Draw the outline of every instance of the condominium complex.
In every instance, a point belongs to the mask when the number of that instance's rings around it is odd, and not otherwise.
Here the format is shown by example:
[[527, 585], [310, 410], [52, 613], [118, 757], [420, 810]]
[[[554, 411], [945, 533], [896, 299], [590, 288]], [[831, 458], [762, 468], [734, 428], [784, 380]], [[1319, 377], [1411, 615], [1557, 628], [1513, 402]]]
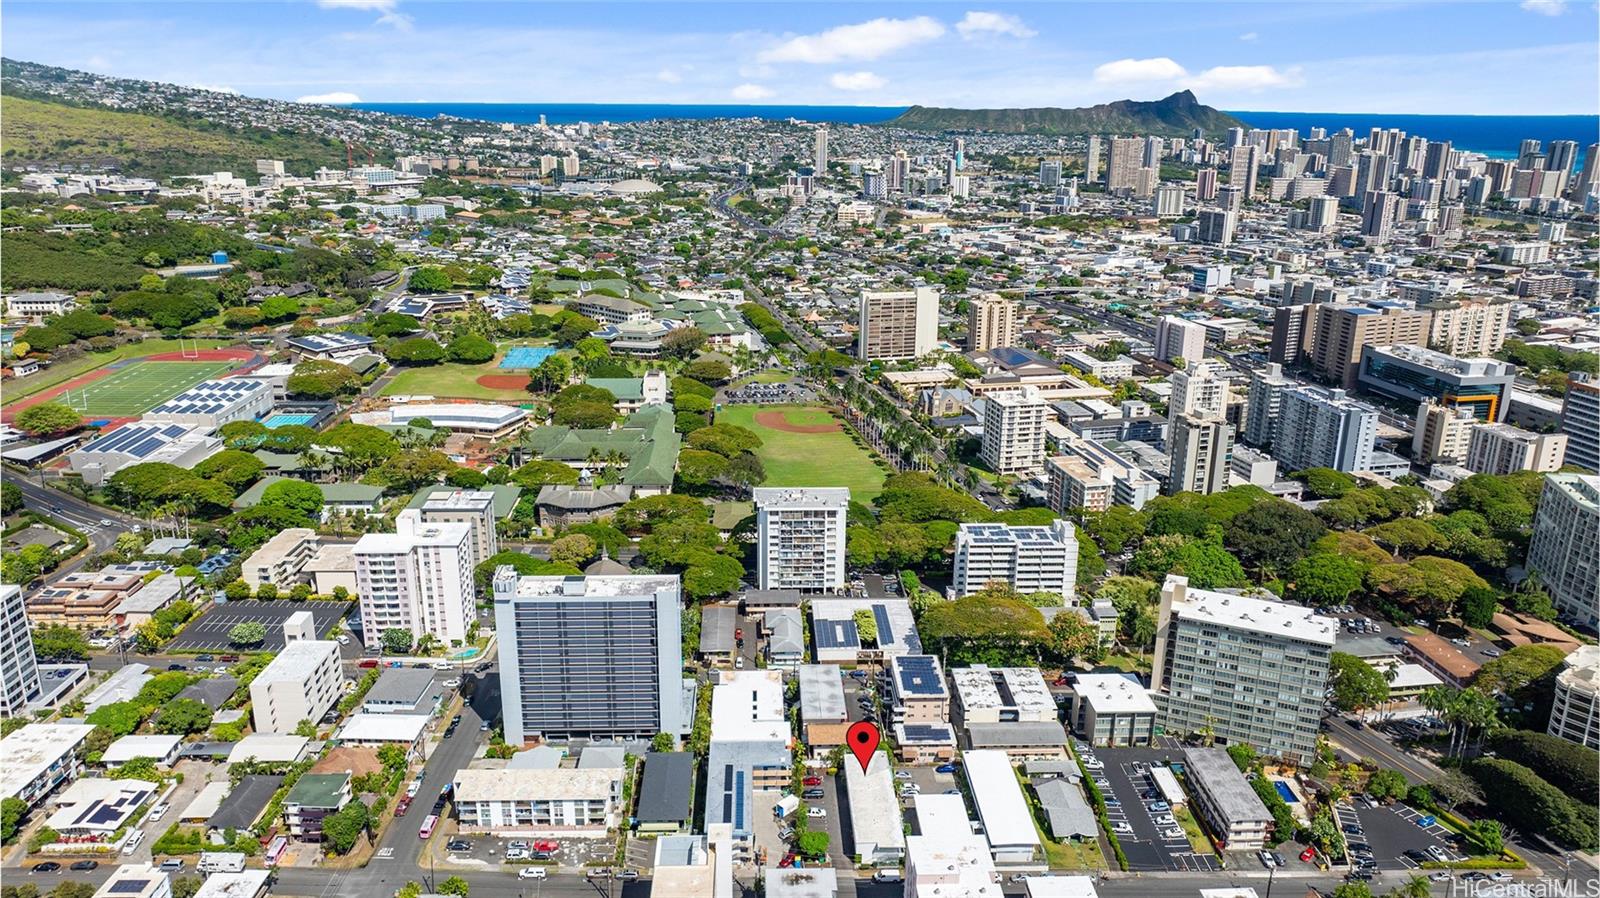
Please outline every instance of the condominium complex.
[[683, 734], [689, 723], [682, 669], [681, 604], [678, 577], [655, 575], [519, 576], [511, 566], [502, 566], [494, 572], [493, 588], [505, 741], [518, 746], [537, 737], [552, 741], [574, 738], [649, 738], [658, 733]]
[[1515, 378], [1515, 365], [1487, 358], [1459, 358], [1415, 345], [1374, 345], [1362, 347], [1356, 381], [1360, 390], [1406, 402], [1435, 401], [1444, 405], [1471, 409], [1478, 421], [1501, 422], [1505, 419]]
[[1048, 526], [1011, 526], [995, 523], [963, 523], [957, 531], [952, 589], [955, 595], [964, 596], [980, 591], [990, 582], [1001, 581], [1023, 594], [1042, 592], [1059, 594], [1069, 606], [1074, 598], [1077, 569], [1078, 543], [1073, 523], [1057, 519]]
[[1217, 361], [1203, 359], [1190, 364], [1187, 368], [1175, 371], [1170, 378], [1172, 389], [1168, 410], [1169, 420], [1185, 415], [1203, 419], [1219, 419], [1224, 417], [1231, 397], [1231, 391], [1227, 377], [1227, 366]]
[[488, 490], [456, 490], [448, 492], [435, 492], [427, 497], [420, 506], [420, 521], [428, 525], [447, 523], [465, 523], [471, 527], [470, 553], [469, 564], [474, 568], [498, 552], [498, 542], [496, 532], [495, 493]]
[[249, 556], [241, 565], [240, 579], [254, 590], [266, 583], [283, 590], [291, 587], [298, 582], [306, 565], [316, 554], [320, 546], [316, 531], [310, 528], [290, 528], [280, 531]]
[[5, 584], [0, 586], [0, 717], [14, 717], [23, 713], [29, 703], [41, 697], [42, 687], [21, 588], [17, 585]]
[[1600, 702], [1597, 698], [1597, 692], [1600, 688], [1600, 647], [1585, 645], [1569, 654], [1556, 678], [1554, 699], [1547, 733], [1595, 749], [1600, 749]]
[[312, 640], [290, 637], [281, 652], [251, 681], [250, 688], [252, 718], [256, 733], [291, 734], [302, 721], [319, 722], [338, 700], [343, 682], [339, 643], [329, 640]]
[[994, 293], [989, 293], [972, 300], [969, 306], [969, 326], [968, 351], [984, 351], [998, 347], [1014, 346], [1017, 341], [1019, 325], [1019, 308], [1016, 302]]
[[1511, 302], [1473, 299], [1462, 299], [1428, 305], [1431, 316], [1430, 331], [1427, 344], [1430, 348], [1456, 356], [1471, 357], [1491, 356], [1502, 348], [1506, 339], [1511, 308]]
[[1202, 325], [1176, 316], [1166, 316], [1158, 320], [1154, 340], [1154, 357], [1164, 361], [1180, 358], [1189, 363], [1197, 362], [1204, 358], [1205, 330]]
[[1187, 780], [1194, 798], [1195, 810], [1228, 849], [1239, 851], [1259, 850], [1264, 846], [1267, 833], [1273, 824], [1273, 817], [1228, 753], [1222, 747], [1185, 748], [1183, 756]]
[[1282, 374], [1282, 364], [1270, 363], [1263, 369], [1252, 372], [1247, 395], [1246, 422], [1243, 431], [1244, 441], [1253, 446], [1270, 449], [1281, 408], [1283, 394], [1299, 385], [1294, 379]]
[[934, 287], [922, 286], [908, 291], [863, 291], [859, 297], [857, 343], [858, 357], [864, 360], [890, 360], [918, 358], [934, 350], [937, 345], [939, 294]]
[[1471, 409], [1437, 404], [1430, 399], [1419, 404], [1414, 424], [1411, 457], [1415, 463], [1426, 465], [1438, 462], [1458, 464], [1466, 459], [1472, 432], [1477, 422]]
[[1284, 391], [1273, 439], [1273, 454], [1288, 472], [1323, 467], [1346, 472], [1371, 470], [1379, 414], [1374, 408], [1347, 397], [1343, 390], [1306, 386]]
[[1528, 573], [1538, 575], [1540, 585], [1550, 594], [1555, 607], [1566, 617], [1590, 628], [1600, 621], [1597, 599], [1600, 595], [1600, 475], [1548, 474], [1540, 497], [1527, 559]]
[[1202, 419], [1191, 416], [1182, 416], [1172, 422], [1169, 452], [1169, 478], [1167, 486], [1168, 494], [1175, 495], [1181, 492], [1212, 493], [1225, 489], [1228, 484], [1228, 458], [1232, 445], [1233, 428], [1220, 418]]
[[1065, 514], [1071, 509], [1103, 511], [1113, 505], [1128, 505], [1137, 510], [1160, 493], [1160, 484], [1155, 478], [1133, 463], [1124, 459], [1096, 441], [1084, 439], [1068, 439], [1062, 445], [1063, 454], [1046, 459], [1048, 479], [1048, 506], [1058, 514]]
[[1478, 424], [1471, 429], [1468, 449], [1464, 466], [1475, 473], [1508, 474], [1524, 471], [1550, 473], [1560, 470], [1565, 458], [1569, 437], [1559, 433], [1538, 434], [1507, 424]]
[[419, 637], [430, 634], [446, 644], [466, 641], [468, 626], [475, 620], [473, 573], [474, 544], [471, 525], [459, 522], [425, 523], [417, 509], [406, 509], [397, 516], [395, 534], [364, 534], [353, 548], [364, 640], [370, 645], [377, 645], [385, 629], [404, 629]]
[[1301, 354], [1307, 358], [1314, 373], [1349, 390], [1355, 389], [1363, 347], [1396, 344], [1425, 345], [1429, 320], [1429, 313], [1398, 307], [1379, 308], [1355, 305], [1325, 303], [1312, 306], [1309, 318], [1302, 323]]
[[1560, 413], [1560, 430], [1569, 435], [1568, 462], [1593, 471], [1600, 471], [1600, 379], [1587, 372], [1576, 372], [1569, 375]]
[[1297, 761], [1312, 759], [1326, 696], [1330, 654], [1339, 629], [1337, 620], [1313, 614], [1304, 606], [1189, 587], [1187, 577], [1169, 574], [1162, 588], [1151, 682], [1163, 729], [1169, 735], [1207, 731], [1225, 743], [1247, 742], [1264, 752]]
[[754, 792], [778, 793], [792, 785], [792, 732], [785, 710], [783, 676], [778, 670], [725, 672], [712, 689], [705, 800], [703, 806], [703, 825], [708, 829], [718, 824], [732, 825], [735, 840], [750, 841], [756, 831]]
[[1050, 414], [1048, 400], [1034, 387], [1025, 387], [1019, 390], [1007, 390], [986, 394], [980, 457], [995, 473], [1006, 474], [1036, 471], [1043, 467], [1046, 432], [1045, 426]]
[[812, 592], [841, 590], [844, 585], [846, 562], [846, 527], [850, 496], [848, 488], [755, 488], [753, 493], [758, 535], [758, 581], [760, 589], [790, 589]]

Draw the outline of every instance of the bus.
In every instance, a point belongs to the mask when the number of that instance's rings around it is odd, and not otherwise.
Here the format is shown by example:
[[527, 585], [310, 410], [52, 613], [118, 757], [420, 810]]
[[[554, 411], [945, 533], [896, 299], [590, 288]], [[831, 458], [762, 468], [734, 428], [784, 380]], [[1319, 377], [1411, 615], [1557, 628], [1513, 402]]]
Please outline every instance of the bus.
[[426, 839], [430, 837], [438, 821], [438, 815], [429, 814], [423, 821], [419, 833], [419, 838]]
[[265, 861], [268, 866], [274, 866], [279, 862], [286, 851], [289, 843], [287, 837], [279, 835], [270, 842], [265, 853]]

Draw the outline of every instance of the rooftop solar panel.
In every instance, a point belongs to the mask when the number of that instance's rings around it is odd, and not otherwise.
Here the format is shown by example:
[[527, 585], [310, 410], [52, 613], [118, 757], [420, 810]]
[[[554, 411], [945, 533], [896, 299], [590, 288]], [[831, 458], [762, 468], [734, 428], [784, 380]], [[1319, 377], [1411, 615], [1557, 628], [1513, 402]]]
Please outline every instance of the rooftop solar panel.
[[897, 661], [900, 670], [899, 685], [902, 692], [909, 695], [937, 695], [944, 693], [944, 686], [935, 668], [933, 660], [930, 656], [901, 656]]
[[932, 741], [942, 741], [949, 740], [952, 735], [951, 729], [947, 726], [927, 724], [909, 724], [902, 727], [906, 739], [919, 742]]
[[887, 646], [896, 644], [897, 640], [886, 607], [881, 604], [874, 604], [872, 608], [877, 626], [877, 641], [880, 646]]
[[109, 883], [104, 887], [105, 891], [116, 894], [137, 894], [143, 892], [150, 883], [150, 879], [130, 878], [123, 878]]

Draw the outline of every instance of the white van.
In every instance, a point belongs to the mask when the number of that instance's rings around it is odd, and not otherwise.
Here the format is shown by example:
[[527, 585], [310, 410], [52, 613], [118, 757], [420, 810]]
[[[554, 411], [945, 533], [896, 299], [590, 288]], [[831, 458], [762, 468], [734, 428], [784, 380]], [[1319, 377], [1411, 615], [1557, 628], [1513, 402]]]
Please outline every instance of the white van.
[[125, 843], [122, 849], [122, 855], [131, 855], [137, 850], [144, 840], [144, 832], [139, 830], [135, 830]]
[[904, 878], [900, 869], [888, 868], [886, 869], [879, 869], [874, 872], [872, 880], [879, 883], [896, 883], [903, 882]]

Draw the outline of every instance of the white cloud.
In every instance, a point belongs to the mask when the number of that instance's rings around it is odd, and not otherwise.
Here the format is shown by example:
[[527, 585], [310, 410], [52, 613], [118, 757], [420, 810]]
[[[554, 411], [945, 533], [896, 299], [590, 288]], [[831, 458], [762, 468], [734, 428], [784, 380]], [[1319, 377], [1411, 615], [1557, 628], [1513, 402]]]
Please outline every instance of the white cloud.
[[885, 79], [869, 71], [860, 71], [851, 73], [840, 72], [831, 76], [830, 83], [836, 89], [848, 91], [864, 91], [882, 88], [886, 83]]
[[1566, 0], [1523, 0], [1520, 6], [1523, 10], [1547, 16], [1560, 16], [1566, 11]]
[[925, 15], [909, 19], [879, 18], [858, 24], [841, 26], [816, 34], [793, 37], [759, 54], [758, 61], [765, 63], [793, 62], [823, 64], [849, 60], [874, 60], [913, 45], [937, 39], [946, 33], [945, 25]]
[[1105, 84], [1150, 81], [1166, 81], [1186, 77], [1188, 73], [1178, 62], [1166, 57], [1138, 59], [1129, 58], [1103, 64], [1094, 69], [1093, 78], [1094, 82]]
[[332, 105], [348, 105], [360, 102], [360, 98], [356, 93], [341, 91], [329, 92], [331, 93], [308, 95], [299, 97], [296, 102], [309, 104]]
[[1037, 35], [1036, 31], [1027, 27], [1018, 16], [988, 11], [968, 11], [965, 16], [955, 27], [963, 38], [970, 39], [987, 34], [1007, 35], [1019, 38], [1027, 38]]
[[1182, 86], [1197, 90], [1235, 91], [1254, 92], [1267, 89], [1300, 87], [1305, 83], [1302, 68], [1295, 66], [1280, 70], [1272, 66], [1257, 65], [1253, 66], [1219, 66], [1208, 69], [1194, 77], [1185, 79]]
[[671, 69], [663, 69], [656, 74], [657, 80], [665, 83], [676, 84], [682, 82], [682, 76], [677, 72]]
[[367, 12], [375, 12], [379, 14], [376, 24], [384, 24], [389, 25], [400, 31], [411, 31], [413, 21], [411, 17], [397, 11], [398, 0], [316, 0], [317, 5], [324, 9], [346, 9]]
[[1238, 39], [1245, 42], [1253, 42], [1257, 40], [1259, 36], [1257, 32], [1251, 31], [1240, 35]]
[[198, 84], [189, 85], [191, 88], [219, 93], [235, 95], [239, 95], [240, 91], [232, 87], [222, 85]]
[[733, 88], [730, 95], [736, 100], [751, 101], [769, 98], [774, 95], [774, 91], [763, 85], [751, 83], [746, 83]]

